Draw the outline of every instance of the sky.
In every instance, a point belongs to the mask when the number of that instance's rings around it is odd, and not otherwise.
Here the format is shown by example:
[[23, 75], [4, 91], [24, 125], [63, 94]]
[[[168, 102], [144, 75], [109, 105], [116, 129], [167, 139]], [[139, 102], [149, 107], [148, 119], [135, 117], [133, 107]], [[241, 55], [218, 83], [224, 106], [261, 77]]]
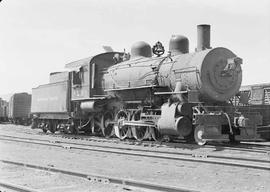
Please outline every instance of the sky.
[[64, 71], [64, 65], [70, 62], [94, 55], [103, 52], [102, 45], [110, 46], [116, 51], [130, 50], [131, 45], [137, 41], [145, 41], [152, 45], [160, 40], [168, 51], [169, 38], [174, 34], [186, 35], [189, 39], [190, 45], [190, 52], [194, 51], [197, 44], [197, 33], [196, 25], [201, 24], [211, 24], [211, 47], [226, 47], [243, 59], [243, 80], [241, 84], [270, 83], [270, 0], [138, 0], [22, 0], [3, 0], [0, 4], [0, 95], [18, 92], [31, 92], [32, 88], [49, 82], [49, 72]]

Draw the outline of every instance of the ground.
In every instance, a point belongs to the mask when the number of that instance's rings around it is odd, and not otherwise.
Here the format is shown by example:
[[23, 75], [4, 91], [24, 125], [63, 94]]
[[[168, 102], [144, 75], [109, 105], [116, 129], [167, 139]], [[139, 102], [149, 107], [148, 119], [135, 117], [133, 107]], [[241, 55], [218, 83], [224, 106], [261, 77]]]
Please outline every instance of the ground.
[[[144, 157], [130, 156], [100, 152], [86, 151], [71, 149], [67, 147], [59, 148], [6, 141], [0, 141], [0, 159], [24, 162], [26, 163], [84, 172], [109, 176], [133, 179], [183, 188], [191, 190], [202, 191], [270, 191], [270, 171], [220, 165], [208, 164], [175, 160], [159, 159]], [[25, 179], [25, 175], [30, 176], [28, 168], [8, 165], [1, 163], [1, 167], [0, 180], [5, 180], [12, 181], [17, 184], [23, 184], [27, 186], [39, 189], [44, 189], [41, 191], [74, 191], [75, 186], [77, 191], [127, 191], [122, 186], [108, 185], [97, 183], [93, 184], [86, 180], [76, 178], [68, 177], [64, 175], [37, 171], [34, 175], [33, 179]], [[169, 151], [190, 152], [198, 154], [220, 154], [244, 157], [255, 156], [261, 159], [266, 159], [270, 160], [269, 154], [253, 153], [244, 150], [236, 151], [224, 149], [221, 147], [203, 148], [199, 147], [190, 147], [186, 144], [176, 144], [172, 146], [168, 145], [148, 145], [150, 144], [133, 145], [114, 140], [110, 142], [103, 140], [93, 139], [89, 141], [84, 141], [76, 139], [71, 142], [86, 143], [91, 143], [95, 142], [99, 144], [113, 146], [147, 149], [149, 148], [162, 151]], [[9, 125], [0, 125], [0, 134], [6, 134], [36, 138], [66, 140], [61, 138], [53, 137], [49, 135], [43, 134], [41, 130], [32, 130], [28, 127]], [[141, 190], [132, 188], [131, 191]], [[62, 188], [63, 184], [66, 188]]]

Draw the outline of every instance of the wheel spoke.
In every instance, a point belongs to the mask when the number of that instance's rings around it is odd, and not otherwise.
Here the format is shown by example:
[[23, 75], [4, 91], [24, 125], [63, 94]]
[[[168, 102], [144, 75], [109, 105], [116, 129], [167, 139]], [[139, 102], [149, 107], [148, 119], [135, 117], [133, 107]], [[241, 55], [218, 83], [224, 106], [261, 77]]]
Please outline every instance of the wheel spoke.
[[126, 138], [128, 136], [129, 128], [128, 126], [122, 126], [122, 129], [121, 127], [119, 131], [120, 135], [119, 133], [119, 138], [122, 140]]
[[151, 127], [150, 130], [151, 136], [153, 139], [153, 140], [157, 141], [161, 141], [162, 140], [162, 136], [159, 131], [159, 130], [153, 127]]
[[113, 113], [109, 111], [108, 111], [103, 115], [102, 116], [101, 123], [101, 127], [103, 135], [106, 137], [111, 137], [114, 133], [114, 127], [113, 129], [114, 125], [111, 122], [113, 121], [114, 117]]
[[146, 135], [148, 135], [147, 129], [146, 127], [134, 126], [131, 128], [132, 132], [133, 135], [136, 140], [141, 141], [144, 139], [145, 139]]
[[[140, 126], [132, 126], [131, 128], [132, 134], [135, 139], [139, 141], [141, 141], [146, 138], [147, 138], [149, 131], [150, 130], [146, 127]], [[139, 121], [141, 118], [141, 112], [142, 112], [139, 108], [132, 116], [132, 120], [135, 121]]]
[[129, 132], [129, 127], [127, 126], [123, 126], [123, 122], [124, 120], [128, 120], [128, 116], [129, 117], [127, 112], [123, 110], [120, 110], [117, 114], [115, 118], [116, 122], [117, 120], [117, 125], [116, 129], [119, 129], [115, 132], [117, 133], [116, 136], [122, 140], [126, 138], [129, 134], [130, 130]]

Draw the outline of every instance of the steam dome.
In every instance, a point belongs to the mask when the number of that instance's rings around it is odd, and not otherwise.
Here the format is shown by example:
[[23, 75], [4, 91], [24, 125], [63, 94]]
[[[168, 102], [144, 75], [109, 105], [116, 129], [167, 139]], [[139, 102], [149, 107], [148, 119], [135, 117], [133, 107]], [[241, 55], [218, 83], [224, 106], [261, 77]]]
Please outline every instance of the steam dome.
[[131, 56], [134, 57], [140, 56], [145, 57], [151, 57], [152, 55], [152, 51], [151, 46], [147, 43], [143, 41], [139, 41], [139, 42], [134, 43], [131, 48]]
[[184, 54], [189, 52], [189, 41], [187, 37], [180, 35], [173, 35], [171, 39], [170, 38], [169, 47], [169, 51], [173, 53], [180, 53]]

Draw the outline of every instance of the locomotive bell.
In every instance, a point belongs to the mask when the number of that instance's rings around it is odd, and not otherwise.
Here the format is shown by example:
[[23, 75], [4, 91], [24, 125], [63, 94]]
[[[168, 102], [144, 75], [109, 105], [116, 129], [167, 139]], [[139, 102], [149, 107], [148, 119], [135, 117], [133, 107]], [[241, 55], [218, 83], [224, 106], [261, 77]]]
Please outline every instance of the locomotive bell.
[[131, 48], [131, 57], [151, 57], [152, 55], [152, 51], [151, 46], [147, 43], [143, 41], [139, 41], [139, 42], [134, 43]]
[[187, 37], [180, 35], [173, 35], [170, 40], [169, 45], [169, 50], [172, 54], [176, 53], [177, 54], [182, 54], [189, 53], [189, 41]]

